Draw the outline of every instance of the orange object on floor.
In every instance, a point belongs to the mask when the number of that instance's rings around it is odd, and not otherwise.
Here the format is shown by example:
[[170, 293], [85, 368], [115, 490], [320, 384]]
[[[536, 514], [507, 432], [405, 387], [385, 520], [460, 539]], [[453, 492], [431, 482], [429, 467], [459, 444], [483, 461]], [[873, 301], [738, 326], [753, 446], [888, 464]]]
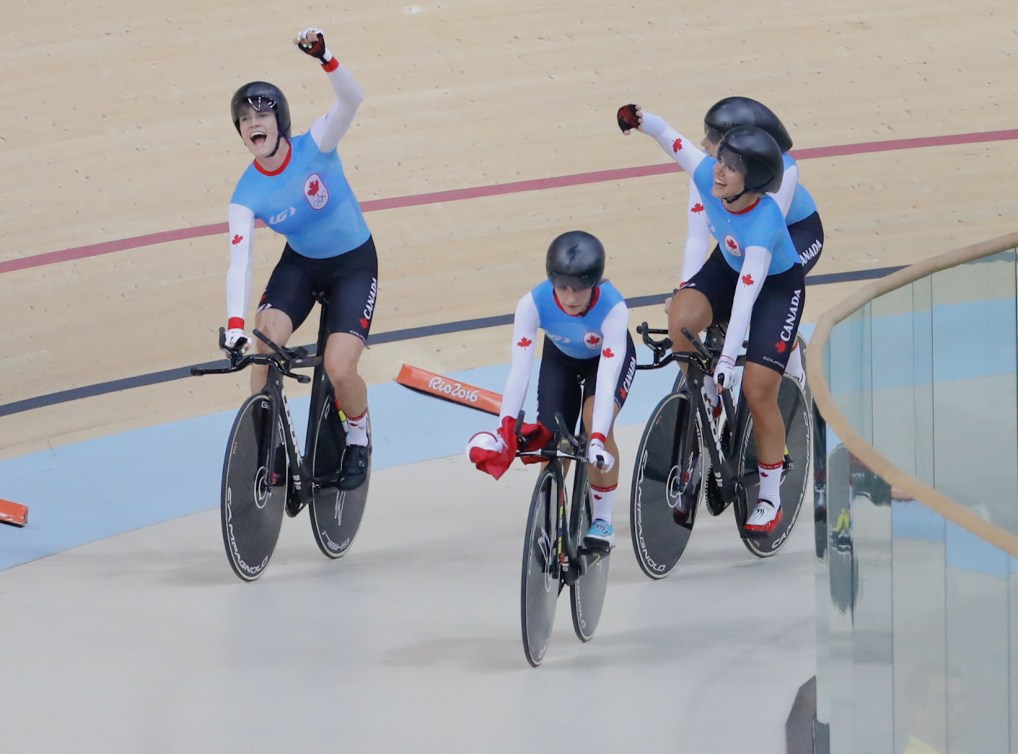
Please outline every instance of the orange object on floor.
[[427, 394], [482, 411], [496, 415], [500, 413], [502, 396], [498, 393], [457, 381], [415, 366], [404, 364], [396, 378], [397, 383]]
[[28, 507], [11, 501], [0, 499], [0, 523], [5, 523], [20, 527], [24, 527], [27, 523], [28, 517]]

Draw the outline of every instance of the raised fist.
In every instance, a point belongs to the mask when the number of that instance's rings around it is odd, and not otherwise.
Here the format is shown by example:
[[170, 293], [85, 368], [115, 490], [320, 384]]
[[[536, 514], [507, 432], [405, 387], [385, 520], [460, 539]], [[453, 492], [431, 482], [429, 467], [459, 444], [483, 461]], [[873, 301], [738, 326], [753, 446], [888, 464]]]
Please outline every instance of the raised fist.
[[333, 55], [326, 45], [324, 33], [321, 29], [311, 27], [298, 33], [294, 42], [302, 52], [319, 60], [323, 65], [328, 63], [333, 59]]

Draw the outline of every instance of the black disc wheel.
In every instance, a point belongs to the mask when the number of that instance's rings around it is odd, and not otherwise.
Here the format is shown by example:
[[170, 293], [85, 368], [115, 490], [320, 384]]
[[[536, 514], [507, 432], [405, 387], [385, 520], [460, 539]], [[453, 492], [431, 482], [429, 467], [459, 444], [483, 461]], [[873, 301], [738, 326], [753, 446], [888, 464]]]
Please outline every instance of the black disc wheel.
[[545, 468], [541, 472], [534, 490], [527, 521], [522, 563], [521, 596], [521, 621], [523, 646], [526, 658], [532, 666], [538, 666], [542, 661], [548, 646], [554, 621], [556, 602], [561, 587], [560, 572], [556, 542], [557, 498], [562, 492], [551, 469]]
[[660, 579], [669, 575], [684, 552], [693, 527], [702, 487], [703, 465], [695, 421], [687, 392], [681, 390], [665, 396], [651, 414], [638, 447], [632, 481], [630, 504], [630, 528], [633, 547], [639, 567], [649, 578]]
[[343, 556], [352, 544], [361, 524], [366, 504], [370, 479], [370, 466], [363, 484], [354, 490], [345, 491], [338, 489], [337, 483], [341, 461], [346, 445], [344, 428], [330, 396], [323, 404], [309, 435], [309, 458], [312, 480], [312, 501], [309, 509], [311, 524], [315, 541], [323, 554], [334, 559]]
[[[574, 630], [578, 638], [585, 643], [593, 637], [601, 615], [606, 594], [610, 563], [610, 550], [597, 549], [584, 547], [582, 543], [592, 521], [590, 492], [589, 485], [583, 480], [582, 498], [574, 494], [574, 506], [571, 512], [571, 528], [574, 534], [573, 539], [578, 545], [574, 561], [580, 569], [580, 574], [570, 587], [571, 607]], [[579, 473], [577, 475], [577, 483], [581, 482]]]
[[267, 394], [257, 394], [248, 398], [239, 410], [230, 433], [224, 461], [221, 495], [221, 520], [223, 539], [228, 560], [235, 574], [244, 581], [252, 581], [260, 577], [270, 560], [278, 539], [285, 506], [287, 470], [285, 452], [281, 451], [283, 436], [281, 422], [272, 423], [272, 400]]
[[736, 521], [748, 551], [759, 557], [768, 557], [778, 552], [787, 540], [797, 519], [810, 484], [809, 472], [812, 451], [813, 409], [810, 394], [794, 378], [786, 376], [781, 379], [778, 401], [785, 425], [787, 454], [781, 484], [781, 520], [773, 530], [765, 534], [745, 532], [744, 527], [747, 516], [757, 504], [759, 489], [758, 461], [754, 439], [752, 417], [747, 423], [747, 430], [741, 439], [738, 468], [744, 491], [736, 506]]

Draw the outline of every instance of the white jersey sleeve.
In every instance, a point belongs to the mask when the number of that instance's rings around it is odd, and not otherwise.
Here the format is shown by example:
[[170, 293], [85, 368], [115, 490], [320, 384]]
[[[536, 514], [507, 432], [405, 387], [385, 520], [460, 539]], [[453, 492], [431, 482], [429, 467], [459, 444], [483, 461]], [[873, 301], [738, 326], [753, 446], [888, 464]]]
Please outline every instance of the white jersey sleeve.
[[773, 193], [769, 194], [777, 203], [781, 211], [783, 217], [787, 217], [798, 182], [799, 173], [797, 165], [793, 164], [784, 170], [781, 186], [778, 191]]
[[643, 111], [640, 131], [654, 138], [662, 149], [684, 170], [692, 176], [699, 164], [708, 156], [690, 140], [674, 129], [659, 116]]
[[540, 320], [536, 304], [530, 291], [519, 300], [514, 317], [513, 342], [511, 357], [511, 368], [504, 387], [500, 412], [500, 421], [507, 416], [516, 419], [523, 404], [527, 393], [536, 347], [537, 334]]
[[766, 279], [772, 256], [770, 250], [760, 246], [748, 246], [745, 252], [745, 260], [739, 274], [723, 351], [723, 356], [730, 358], [734, 362], [741, 349], [748, 331], [754, 305]]
[[606, 438], [611, 429], [615, 416], [615, 392], [626, 358], [628, 339], [628, 309], [625, 301], [619, 301], [606, 316], [602, 324], [603, 345], [598, 366], [591, 432], [591, 436], [600, 435]]
[[243, 328], [243, 320], [248, 309], [249, 299], [252, 280], [252, 238], [255, 226], [255, 215], [249, 208], [236, 204], [229, 204], [228, 221], [230, 244], [230, 263], [227, 273], [226, 295], [228, 320], [235, 324], [240, 319], [240, 327]]
[[705, 262], [708, 255], [711, 238], [707, 218], [699, 191], [690, 177], [689, 184], [689, 198], [687, 206], [687, 234], [683, 259], [680, 286], [690, 280], [701, 268]]
[[348, 130], [363, 99], [363, 93], [360, 86], [346, 66], [338, 65], [335, 69], [327, 72], [329, 80], [337, 96], [337, 100], [328, 113], [319, 118], [311, 127], [310, 133], [321, 152], [328, 153], [336, 149], [340, 140]]

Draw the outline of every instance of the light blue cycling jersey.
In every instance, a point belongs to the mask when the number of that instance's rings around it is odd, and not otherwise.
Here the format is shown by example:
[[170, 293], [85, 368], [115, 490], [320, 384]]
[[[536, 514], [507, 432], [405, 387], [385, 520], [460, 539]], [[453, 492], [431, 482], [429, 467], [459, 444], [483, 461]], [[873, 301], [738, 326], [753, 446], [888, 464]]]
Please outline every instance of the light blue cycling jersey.
[[717, 163], [717, 159], [705, 154], [692, 176], [699, 193], [706, 212], [710, 233], [717, 240], [726, 261], [735, 270], [741, 270], [746, 248], [753, 246], [763, 247], [772, 253], [767, 275], [783, 273], [800, 261], [778, 204], [769, 195], [763, 195], [758, 202], [745, 211], [736, 213], [727, 209], [722, 200], [712, 195], [714, 167]]
[[266, 174], [252, 162], [238, 183], [230, 203], [246, 207], [274, 231], [284, 236], [291, 247], [303, 256], [319, 259], [334, 257], [357, 248], [366, 242], [370, 233], [358, 202], [346, 178], [338, 151], [321, 152], [310, 133], [303, 133], [291, 138], [289, 159], [279, 172]]
[[602, 327], [605, 319], [617, 304], [624, 301], [624, 297], [609, 281], [603, 281], [597, 288], [597, 299], [589, 310], [581, 316], [573, 316], [562, 310], [555, 300], [553, 284], [546, 279], [531, 290], [531, 296], [537, 309], [540, 327], [557, 348], [568, 356], [579, 359], [591, 359], [599, 356], [605, 339]]
[[[797, 182], [788, 211], [785, 216], [786, 225], [791, 225], [804, 219], [817, 211], [816, 205], [811, 195], [803, 185]], [[788, 153], [783, 153], [783, 161], [786, 172], [793, 167], [797, 167], [796, 160]]]

